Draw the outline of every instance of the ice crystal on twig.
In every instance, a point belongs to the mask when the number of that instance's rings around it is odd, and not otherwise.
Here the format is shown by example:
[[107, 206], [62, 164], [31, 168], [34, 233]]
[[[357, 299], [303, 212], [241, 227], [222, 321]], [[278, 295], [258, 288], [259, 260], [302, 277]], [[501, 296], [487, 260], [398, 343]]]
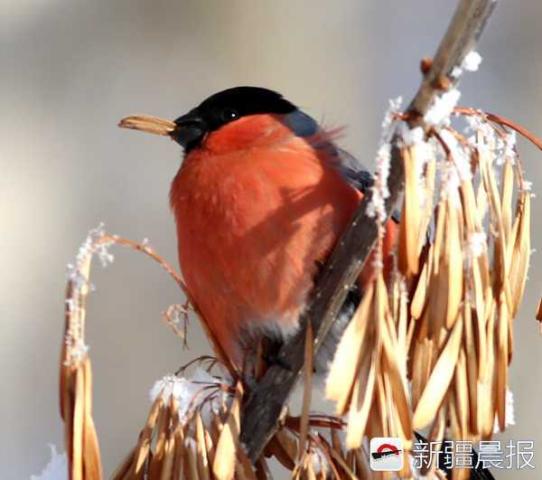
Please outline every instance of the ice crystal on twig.
[[185, 423], [190, 417], [195, 410], [199, 410], [206, 425], [211, 419], [213, 413], [217, 413], [222, 404], [230, 397], [221, 387], [223, 379], [218, 379], [212, 376], [206, 371], [200, 368], [196, 368], [192, 376], [186, 377], [171, 375], [167, 375], [155, 382], [150, 391], [150, 398], [153, 403], [160, 394], [166, 404], [172, 396], [176, 400], [181, 423]]
[[454, 109], [460, 97], [460, 91], [454, 88], [444, 92], [441, 96], [436, 97], [431, 107], [424, 116], [424, 120], [428, 126], [437, 126], [445, 124], [449, 121], [450, 116]]
[[467, 71], [472, 72], [477, 71], [482, 61], [481, 55], [477, 52], [473, 50], [466, 55], [461, 64], [461, 66], [455, 66], [450, 74], [452, 78], [457, 79], [462, 75], [463, 71]]
[[381, 224], [386, 218], [385, 200], [389, 197], [389, 191], [387, 185], [390, 167], [391, 151], [391, 139], [393, 132], [392, 128], [395, 116], [398, 113], [402, 103], [402, 97], [398, 97], [389, 101], [389, 106], [382, 123], [382, 127], [381, 136], [376, 158], [375, 182], [372, 191], [372, 197], [367, 209], [367, 215], [372, 218], [376, 217]]
[[[505, 419], [505, 427], [516, 425], [515, 417], [514, 398], [513, 392], [510, 389], [506, 389], [506, 394]], [[497, 418], [496, 417], [495, 421], [493, 433], [498, 433], [502, 430], [500, 430]]]
[[67, 266], [67, 272], [70, 288], [70, 294], [66, 301], [66, 312], [71, 318], [68, 330], [65, 337], [65, 341], [67, 348], [67, 355], [66, 362], [71, 365], [80, 363], [88, 354], [88, 347], [85, 342], [82, 323], [84, 317], [83, 300], [89, 291], [94, 291], [94, 286], [88, 281], [88, 273], [93, 255], [97, 255], [104, 268], [113, 261], [114, 257], [109, 251], [110, 241], [105, 241], [106, 236], [103, 222], [95, 228], [91, 229], [78, 251], [74, 263]]
[[467, 54], [464, 59], [461, 65], [461, 68], [467, 71], [473, 72], [478, 70], [479, 66], [482, 62], [482, 58], [480, 54], [473, 50]]
[[422, 127], [418, 126], [419, 127], [409, 128], [407, 124], [401, 123], [399, 128], [403, 142], [406, 146], [412, 146], [421, 144], [425, 143], [425, 133]]
[[523, 180], [521, 184], [521, 190], [525, 192], [531, 192], [532, 190], [532, 183], [531, 181]]

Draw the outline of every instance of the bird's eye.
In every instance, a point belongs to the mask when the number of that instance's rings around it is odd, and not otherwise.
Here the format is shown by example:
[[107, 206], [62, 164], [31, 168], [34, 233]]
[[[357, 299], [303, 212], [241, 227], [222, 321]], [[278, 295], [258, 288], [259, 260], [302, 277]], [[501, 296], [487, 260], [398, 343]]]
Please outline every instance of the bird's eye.
[[222, 117], [224, 121], [228, 122], [238, 118], [239, 115], [237, 111], [233, 109], [225, 109], [222, 113]]

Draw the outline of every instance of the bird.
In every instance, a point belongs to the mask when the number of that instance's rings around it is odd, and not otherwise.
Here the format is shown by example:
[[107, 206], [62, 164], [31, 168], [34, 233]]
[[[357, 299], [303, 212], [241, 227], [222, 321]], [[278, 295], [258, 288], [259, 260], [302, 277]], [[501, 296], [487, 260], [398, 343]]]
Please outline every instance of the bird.
[[[325, 129], [310, 116], [277, 92], [262, 87], [240, 86], [215, 93], [185, 114], [172, 121], [144, 115], [127, 117], [120, 122], [120, 126], [168, 136], [184, 149], [184, 158], [170, 188], [170, 204], [176, 223], [180, 269], [189, 295], [203, 318], [206, 327], [230, 363], [241, 369], [253, 360], [262, 338], [269, 340], [268, 357], [289, 337], [299, 329], [300, 316], [306, 307], [316, 277], [373, 182], [372, 175], [352, 156], [337, 145], [338, 129]], [[374, 273], [370, 258], [349, 296], [329, 345], [324, 344], [317, 362], [325, 371], [346, 321], [359, 301], [363, 289]], [[390, 220], [386, 226], [384, 261], [389, 266], [396, 235], [395, 221]]]
[[[338, 131], [325, 129], [310, 116], [275, 91], [259, 87], [244, 86], [227, 89], [212, 95], [187, 113], [172, 121], [146, 115], [129, 116], [120, 121], [119, 126], [169, 137], [184, 149], [184, 158], [170, 188], [170, 205], [176, 221], [180, 268], [191, 300], [195, 303], [209, 333], [229, 363], [241, 368], [255, 358], [261, 340], [269, 340], [271, 348], [275, 348], [298, 330], [300, 315], [306, 307], [315, 278], [341, 236], [366, 193], [373, 185], [373, 177], [358, 160], [337, 145]], [[324, 374], [342, 333], [362, 296], [364, 288], [375, 276], [373, 252], [369, 257], [357, 282], [349, 293], [338, 318], [315, 360], [317, 370]], [[399, 216], [396, 212], [386, 223], [382, 249], [383, 271], [387, 277], [393, 266], [393, 251], [397, 241]], [[471, 479], [494, 479], [489, 470], [477, 466], [470, 474]], [[448, 474], [444, 460], [439, 457], [439, 467]], [[414, 431], [419, 442], [429, 441]]]

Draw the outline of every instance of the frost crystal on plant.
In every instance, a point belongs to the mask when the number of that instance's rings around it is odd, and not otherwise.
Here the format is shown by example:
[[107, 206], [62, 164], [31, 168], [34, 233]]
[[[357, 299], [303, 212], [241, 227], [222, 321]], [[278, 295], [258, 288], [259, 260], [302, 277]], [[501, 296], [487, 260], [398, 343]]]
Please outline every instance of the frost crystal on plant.
[[[155, 383], [150, 391], [150, 397], [153, 403], [160, 394], [166, 404], [172, 396], [176, 400], [178, 407], [179, 418], [182, 423], [186, 422], [195, 409], [201, 409], [202, 419], [206, 425], [212, 419], [212, 413], [217, 413], [223, 402], [229, 398], [229, 395], [220, 390], [221, 381], [213, 377], [206, 371], [198, 367], [191, 377], [181, 377], [174, 375], [166, 375]], [[207, 398], [214, 393], [212, 399]]]
[[521, 190], [525, 192], [531, 192], [532, 190], [532, 183], [531, 181], [523, 180], [521, 186]]
[[425, 184], [424, 170], [427, 162], [437, 156], [437, 151], [435, 148], [434, 139], [426, 140], [426, 135], [424, 129], [419, 126], [410, 129], [406, 123], [401, 123], [398, 128], [402, 143], [407, 147], [415, 147], [415, 154], [416, 158], [415, 167], [415, 172], [419, 189], [420, 208], [424, 208], [427, 200], [424, 184]]
[[381, 222], [385, 221], [386, 217], [385, 201], [389, 196], [389, 191], [387, 186], [390, 168], [391, 152], [391, 145], [392, 127], [395, 115], [399, 110], [402, 103], [402, 98], [398, 97], [389, 101], [389, 106], [382, 123], [382, 129], [380, 142], [376, 158], [375, 184], [372, 188], [372, 198], [367, 207], [367, 215], [372, 218], [376, 217]]
[[90, 230], [85, 240], [81, 245], [76, 256], [75, 264], [67, 264], [68, 278], [74, 283], [77, 288], [80, 288], [86, 284], [86, 279], [82, 272], [83, 265], [93, 254], [97, 254], [102, 266], [105, 267], [112, 263], [114, 259], [113, 254], [109, 252], [109, 248], [113, 243], [102, 241], [105, 236], [104, 224], [100, 223], [97, 227]]
[[85, 343], [83, 339], [79, 338], [72, 338], [68, 335], [66, 338], [66, 343], [68, 347], [69, 352], [70, 364], [76, 364], [82, 361], [87, 355], [89, 350], [89, 346]]
[[460, 97], [460, 91], [456, 89], [450, 89], [440, 96], [436, 97], [432, 105], [424, 116], [424, 120], [428, 125], [437, 126], [444, 124], [448, 120]]
[[310, 448], [310, 459], [312, 463], [312, 467], [315, 474], [322, 475], [327, 478], [327, 476], [330, 471], [329, 461], [323, 453], [320, 448]]
[[[511, 426], [516, 424], [515, 417], [514, 400], [514, 396], [511, 390], [507, 387], [506, 394], [505, 417], [505, 427]], [[494, 430], [493, 433], [499, 433], [500, 431], [497, 418], [495, 418]]]
[[495, 163], [501, 166], [504, 160], [502, 153], [504, 147], [504, 143], [502, 139], [498, 137], [494, 128], [485, 118], [484, 114], [480, 111], [480, 115], [466, 116], [464, 118], [467, 124], [465, 131], [466, 134], [471, 134], [467, 140], [469, 145], [477, 150], [481, 155], [487, 156], [496, 157]]
[[481, 256], [486, 252], [487, 248], [487, 234], [484, 232], [475, 232], [470, 234], [466, 241], [465, 250], [465, 263], [466, 267], [472, 265], [473, 260]]
[[88, 352], [88, 347], [84, 341], [81, 322], [82, 310], [81, 299], [90, 291], [94, 291], [94, 286], [88, 282], [86, 271], [93, 255], [97, 255], [103, 267], [105, 267], [113, 261], [114, 257], [108, 250], [112, 242], [104, 241], [105, 235], [104, 224], [100, 223], [97, 227], [90, 230], [86, 238], [79, 248], [74, 263], [67, 264], [67, 275], [70, 282], [71, 290], [71, 296], [66, 301], [66, 311], [73, 317], [65, 339], [68, 355], [67, 364], [76, 364], [85, 358]]
[[515, 131], [508, 132], [504, 139], [503, 156], [505, 160], [509, 159], [510, 161], [514, 162], [516, 155], [516, 145], [517, 137]]
[[455, 79], [459, 78], [462, 74], [463, 73], [463, 69], [461, 67], [457, 66], [455, 66], [452, 70], [450, 74], [451, 77]]
[[472, 176], [470, 164], [470, 154], [458, 141], [456, 137], [448, 130], [442, 130], [440, 133], [441, 137], [448, 147], [450, 151], [450, 154], [457, 170], [457, 172], [461, 181], [466, 181], [470, 180]]
[[455, 66], [452, 70], [450, 74], [451, 78], [458, 79], [462, 75], [463, 71], [468, 71], [472, 72], [477, 71], [482, 60], [482, 58], [479, 53], [475, 51], [470, 51], [465, 57], [463, 61], [460, 66]]
[[422, 127], [419, 126], [411, 129], [405, 123], [401, 123], [400, 128], [401, 136], [403, 141], [406, 146], [412, 146], [421, 144], [426, 143], [424, 139], [425, 139], [425, 133]]
[[473, 50], [466, 55], [461, 65], [461, 68], [467, 71], [471, 71], [472, 72], [477, 71], [482, 61], [481, 55], [477, 52]]

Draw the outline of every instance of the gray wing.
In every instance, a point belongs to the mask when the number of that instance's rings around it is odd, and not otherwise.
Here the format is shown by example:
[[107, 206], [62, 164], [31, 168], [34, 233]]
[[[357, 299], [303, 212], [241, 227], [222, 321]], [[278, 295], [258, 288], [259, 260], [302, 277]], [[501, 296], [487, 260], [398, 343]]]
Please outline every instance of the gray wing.
[[333, 164], [338, 170], [349, 184], [363, 193], [366, 193], [374, 184], [373, 176], [366, 168], [362, 162], [346, 151], [337, 146], [334, 142], [319, 135], [321, 131], [320, 127], [314, 119], [300, 110], [296, 110], [283, 116], [283, 122], [293, 133], [310, 141], [314, 148], [326, 152], [333, 160]]
[[353, 186], [360, 191], [365, 194], [369, 188], [373, 187], [374, 181], [373, 176], [365, 167], [362, 162], [346, 151], [338, 147], [334, 146], [338, 160], [338, 169], [346, 180]]

